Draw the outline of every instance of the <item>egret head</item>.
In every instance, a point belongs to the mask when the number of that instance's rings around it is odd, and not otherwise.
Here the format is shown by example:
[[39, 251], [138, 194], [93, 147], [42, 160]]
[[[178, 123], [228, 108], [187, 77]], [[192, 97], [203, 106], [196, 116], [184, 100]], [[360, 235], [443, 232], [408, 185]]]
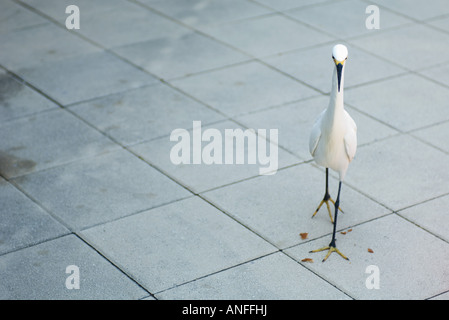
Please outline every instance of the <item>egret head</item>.
[[338, 86], [338, 90], [340, 93], [340, 86], [342, 74], [343, 67], [345, 62], [348, 56], [348, 52], [347, 47], [341, 44], [338, 44], [333, 47], [332, 53], [332, 57], [334, 62], [336, 66], [337, 72]]

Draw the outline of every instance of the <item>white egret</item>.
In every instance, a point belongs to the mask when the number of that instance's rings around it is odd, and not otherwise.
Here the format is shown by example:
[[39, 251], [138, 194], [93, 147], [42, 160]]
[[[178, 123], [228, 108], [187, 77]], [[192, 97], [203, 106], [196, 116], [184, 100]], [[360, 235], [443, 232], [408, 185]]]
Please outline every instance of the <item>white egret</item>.
[[[349, 164], [353, 159], [355, 155], [357, 146], [357, 128], [354, 121], [344, 108], [343, 96], [345, 63], [348, 56], [348, 51], [345, 45], [339, 44], [333, 47], [332, 58], [335, 64], [332, 81], [332, 88], [329, 105], [320, 115], [313, 126], [309, 142], [309, 150], [315, 161], [319, 165], [326, 168], [326, 189], [324, 198], [313, 215], [312, 218], [318, 212], [323, 203], [326, 203], [333, 226], [332, 239], [329, 246], [310, 252], [317, 252], [328, 250], [323, 262], [329, 257], [332, 252], [336, 252], [344, 258], [350, 260], [336, 248], [336, 241], [335, 237], [336, 233], [337, 219], [339, 207], [341, 186], [348, 168]], [[328, 184], [328, 169], [330, 168], [339, 173], [339, 181], [338, 194], [335, 202], [329, 195]], [[334, 204], [334, 220], [332, 220], [332, 216], [328, 201], [330, 201]]]

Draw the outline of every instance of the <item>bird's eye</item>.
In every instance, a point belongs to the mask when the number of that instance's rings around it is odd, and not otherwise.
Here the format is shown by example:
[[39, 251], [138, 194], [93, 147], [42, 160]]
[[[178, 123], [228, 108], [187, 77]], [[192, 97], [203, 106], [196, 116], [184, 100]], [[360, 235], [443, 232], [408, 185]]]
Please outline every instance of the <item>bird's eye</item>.
[[344, 59], [347, 60], [347, 57]]

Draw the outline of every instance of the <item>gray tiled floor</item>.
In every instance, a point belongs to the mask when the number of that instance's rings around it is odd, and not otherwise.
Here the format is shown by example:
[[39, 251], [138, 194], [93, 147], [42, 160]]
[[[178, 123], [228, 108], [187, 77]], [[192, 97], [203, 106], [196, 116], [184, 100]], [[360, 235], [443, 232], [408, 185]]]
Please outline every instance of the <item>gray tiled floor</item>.
[[[446, 0], [318, 0], [4, 0], [0, 2], [0, 262], [0, 299], [436, 299], [449, 300], [449, 72], [449, 7]], [[345, 106], [358, 125], [358, 151], [343, 183], [337, 237], [339, 249], [351, 259], [347, 261], [334, 254], [322, 264], [324, 253], [308, 253], [329, 243], [333, 228], [325, 207], [311, 220], [324, 192], [324, 170], [314, 164], [308, 150], [308, 137], [313, 121], [328, 104], [332, 70], [331, 47], [343, 42], [349, 49], [345, 82]], [[222, 134], [228, 129], [278, 129], [278, 142], [260, 132], [258, 141], [278, 151], [278, 170], [272, 175], [259, 175], [262, 164], [173, 164], [169, 156], [175, 144], [170, 138], [174, 129], [185, 129], [191, 139], [185, 143], [193, 152], [212, 157], [209, 146], [233, 141], [224, 135], [221, 142], [194, 135], [194, 121], [201, 121], [202, 134], [210, 128]], [[67, 30], [65, 7], [71, 3], [80, 6], [81, 30]], [[380, 30], [365, 29], [366, 6], [374, 4], [380, 8]], [[68, 290], [65, 285], [70, 264], [80, 269], [80, 289]], [[368, 289], [369, 266], [378, 267], [380, 289]], [[334, 198], [338, 182], [333, 171], [329, 180], [331, 193]]]
[[156, 79], [150, 75], [128, 64], [114, 55], [105, 51], [101, 51], [54, 62], [47, 62], [36, 67], [20, 69], [17, 73], [32, 85], [51, 97], [62, 105], [67, 105], [103, 96], [136, 88], [155, 83]]
[[6, 122], [0, 126], [0, 135], [9, 135], [9, 139], [3, 139], [0, 144], [2, 161], [0, 165], [2, 174], [9, 178], [20, 176], [66, 163], [83, 158], [113, 150], [118, 148], [113, 142], [72, 115], [60, 109], [50, 111]]
[[224, 120], [224, 116], [163, 84], [156, 84], [151, 86], [112, 95], [72, 106], [70, 110], [115, 140], [124, 145], [128, 145], [168, 136], [174, 128], [184, 128], [192, 126], [192, 119], [201, 119], [203, 125]]
[[[334, 1], [317, 6], [296, 9], [286, 12], [286, 14], [295, 18], [300, 21], [340, 38], [348, 38], [361, 35], [368, 35], [373, 33], [373, 30], [367, 29], [365, 25], [365, 20], [367, 15], [356, 13], [364, 13], [367, 6], [366, 3], [356, 0], [344, 0], [342, 1]], [[404, 17], [388, 11], [383, 11], [381, 18], [381, 26], [382, 30], [405, 24], [411, 21]]]
[[196, 75], [176, 80], [171, 82], [174, 86], [190, 94], [223, 113], [229, 116], [233, 116], [284, 104], [290, 102], [318, 95], [318, 92], [295, 81], [256, 61], [237, 65], [222, 69]]
[[[211, 273], [242, 263], [273, 252], [277, 249], [214, 207], [197, 197], [193, 197], [159, 208], [83, 231], [82, 235], [91, 243], [107, 256], [116, 261], [147, 288], [152, 292], [158, 292]], [[132, 235], [128, 232], [132, 229]]]
[[17, 79], [3, 71], [0, 70], [0, 92], [2, 108], [0, 110], [0, 122], [6, 122], [21, 117], [58, 107], [55, 103], [46, 98], [22, 83]]
[[[132, 150], [150, 163], [156, 166], [188, 188], [196, 193], [205, 191], [258, 175], [261, 169], [276, 170], [296, 164], [299, 161], [297, 157], [282, 149], [278, 149], [278, 165], [270, 167], [260, 162], [260, 158], [256, 158], [255, 165], [250, 164], [220, 165], [203, 165], [199, 164], [189, 165], [176, 165], [171, 162], [169, 157], [173, 143], [166, 137], [131, 147]], [[237, 125], [231, 122], [227, 121], [207, 126], [201, 126], [202, 131], [212, 128], [220, 130], [222, 132], [227, 129], [238, 129], [245, 130], [246, 128]], [[256, 145], [252, 144], [247, 146], [245, 150], [246, 155], [249, 149], [257, 147], [264, 143], [269, 151], [275, 147], [271, 144], [268, 148], [268, 142], [261, 136], [256, 136], [256, 134], [251, 134]], [[233, 154], [237, 153], [235, 144]], [[224, 163], [224, 158], [222, 155], [222, 162]], [[193, 152], [193, 147], [191, 144], [191, 149]], [[233, 163], [237, 163], [236, 159]], [[192, 158], [191, 163], [194, 163]]]
[[257, 18], [239, 21], [235, 23], [229, 24], [214, 25], [202, 28], [204, 32], [245, 52], [255, 57], [259, 57], [271, 55], [315, 45], [325, 42], [329, 42], [332, 39], [326, 35], [313, 30], [306, 27], [281, 15], [275, 15], [263, 16]]
[[244, 61], [249, 60], [249, 57], [237, 51], [196, 32], [191, 32], [185, 33], [184, 33], [142, 42], [116, 48], [114, 48], [114, 52], [151, 73], [163, 79], [169, 79], [187, 76], [192, 74], [222, 67]]

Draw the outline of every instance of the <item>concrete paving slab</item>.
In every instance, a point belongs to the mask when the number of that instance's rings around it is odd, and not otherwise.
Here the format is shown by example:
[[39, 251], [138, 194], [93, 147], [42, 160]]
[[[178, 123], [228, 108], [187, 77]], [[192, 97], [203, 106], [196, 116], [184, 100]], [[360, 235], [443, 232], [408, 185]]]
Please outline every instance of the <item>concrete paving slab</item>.
[[235, 47], [255, 57], [263, 57], [315, 45], [333, 40], [333, 38], [305, 26], [282, 15], [275, 14], [252, 19], [245, 20], [230, 24], [226, 24], [215, 26], [206, 26], [200, 30]]
[[0, 178], [0, 201], [2, 204], [2, 221], [0, 224], [0, 255], [64, 235], [69, 231], [41, 208], [13, 186], [5, 180]]
[[436, 124], [449, 119], [449, 114], [446, 112], [447, 108], [447, 99], [449, 99], [449, 89], [414, 74], [409, 74], [400, 76], [349, 90], [345, 93], [345, 102], [359, 110], [370, 115], [379, 120], [401, 131], [408, 131]]
[[192, 74], [226, 66], [240, 62], [249, 60], [249, 57], [218, 42], [205, 36], [194, 32], [190, 32], [177, 36], [161, 37], [156, 39], [116, 48], [113, 50], [119, 55], [160, 78], [168, 79], [187, 76]]
[[310, 160], [312, 157], [309, 152], [308, 142], [311, 129], [315, 120], [318, 116], [327, 106], [329, 102], [327, 97], [320, 96], [310, 99], [273, 108], [236, 117], [237, 121], [249, 127], [258, 128], [275, 128], [279, 130], [279, 144], [291, 152], [297, 155], [304, 160]]
[[[104, 300], [139, 299], [149, 294], [95, 251], [73, 234], [4, 255], [0, 256], [0, 275], [2, 279], [0, 286], [0, 298], [10, 300], [90, 300], [95, 299]], [[67, 266], [77, 266], [79, 271], [79, 289], [68, 289], [65, 284], [76, 274], [70, 269], [66, 274]]]
[[131, 214], [183, 198], [188, 197], [190, 193], [135, 156], [124, 150], [86, 159], [71, 164], [24, 176], [14, 180], [22, 189], [44, 207], [67, 224], [72, 229], [77, 230], [116, 219]]
[[253, 2], [245, 0], [228, 0], [225, 2], [218, 0], [193, 0], [189, 1], [167, 0], [140, 0], [138, 1], [170, 17], [190, 26], [199, 27], [214, 24], [218, 24], [251, 18], [262, 15], [271, 13], [270, 10]]
[[[122, 5], [126, 4], [126, 0], [97, 0], [93, 1], [89, 0], [18, 0], [18, 1], [51, 18], [64, 26], [69, 13], [65, 13], [67, 6], [71, 5], [75, 5], [79, 7], [81, 17], [84, 17], [85, 14], [101, 14], [106, 11], [116, 8]], [[81, 22], [82, 18], [80, 20], [80, 29], [81, 27]]]
[[94, 54], [83, 55], [52, 63], [45, 63], [37, 67], [21, 69], [17, 73], [27, 81], [50, 96], [61, 104], [66, 105], [129, 90], [158, 82], [154, 77], [132, 66], [113, 55], [104, 51], [93, 53]]
[[353, 161], [345, 181], [357, 189], [368, 195], [377, 202], [381, 203], [394, 210], [398, 210], [449, 193], [449, 162], [448, 155], [407, 135], [400, 135], [361, 147], [357, 151], [357, 159]]
[[148, 10], [143, 10], [141, 6], [124, 0], [123, 3], [100, 13], [83, 9], [83, 25], [78, 32], [106, 48], [111, 48], [154, 39], [155, 40], [170, 36], [181, 35], [190, 31], [176, 23]]
[[[276, 175], [255, 178], [201, 194], [206, 198], [252, 230], [256, 232], [280, 248], [285, 248], [303, 242], [299, 234], [308, 232], [308, 240], [332, 233], [332, 226], [326, 206], [324, 205], [312, 220], [312, 215], [323, 198], [325, 190], [325, 172], [309, 164], [303, 164], [280, 171]], [[344, 229], [389, 213], [390, 211], [343, 184], [341, 195], [340, 204], [345, 213], [339, 216], [339, 229]], [[331, 177], [329, 184], [331, 196], [335, 199], [338, 186], [338, 182]], [[331, 208], [333, 215], [333, 206]]]
[[439, 295], [435, 296], [437, 297], [431, 298], [431, 300], [449, 300], [449, 292], [446, 292], [446, 293]]
[[445, 152], [449, 152], [449, 142], [447, 138], [449, 131], [449, 123], [445, 123], [437, 124], [430, 127], [411, 132], [411, 135], [415, 136], [429, 144], [436, 147]]
[[287, 10], [295, 8], [307, 6], [312, 5], [316, 5], [327, 1], [329, 0], [275, 0], [255, 0], [255, 2], [259, 3], [276, 10], [281, 11]]
[[[344, 1], [334, 1], [323, 4], [319, 6], [313, 6], [292, 10], [284, 13], [298, 20], [321, 30], [336, 37], [345, 39], [356, 36], [374, 34], [378, 29], [370, 29], [366, 28], [366, 20], [369, 15], [365, 13], [369, 4], [356, 0], [348, 0]], [[401, 25], [406, 24], [412, 21], [402, 16], [383, 9], [380, 18], [380, 27], [382, 30]]]
[[0, 13], [0, 33], [6, 33], [17, 30], [34, 27], [39, 25], [48, 23], [48, 21], [38, 15], [33, 13], [14, 2], [10, 1], [5, 1], [2, 5], [2, 9]]
[[218, 70], [177, 80], [171, 82], [174, 86], [195, 97], [207, 104], [229, 116], [239, 115], [258, 110], [291, 102], [318, 95], [319, 93], [257, 62], [251, 62]]
[[37, 113], [54, 108], [58, 108], [58, 105], [39, 94], [7, 73], [0, 70], [0, 121], [1, 123], [9, 121], [13, 119]]
[[[445, 1], [323, 0], [5, 0], [0, 2], [0, 151], [0, 200], [5, 218], [0, 223], [0, 280], [0, 299], [178, 299], [193, 298], [384, 299], [447, 299], [449, 290], [449, 240], [445, 216], [449, 196], [448, 93], [449, 8]], [[329, 244], [332, 228], [325, 206], [313, 220], [311, 216], [324, 194], [325, 170], [316, 166], [308, 153], [309, 125], [327, 104], [332, 66], [329, 49], [339, 41], [350, 48], [345, 85], [345, 107], [358, 124], [359, 149], [343, 184], [337, 239], [338, 247], [352, 259], [348, 262], [333, 254], [325, 264], [320, 262], [325, 253], [311, 255], [307, 251]], [[282, 168], [273, 176], [258, 176], [259, 165], [196, 165], [171, 168], [169, 134], [176, 128], [192, 130], [193, 120], [201, 120], [204, 128], [225, 129], [229, 123], [256, 129], [279, 129], [279, 160]], [[81, 290], [65, 289], [65, 267], [71, 263], [81, 266]], [[81, 30], [67, 30], [65, 8], [72, 3], [80, 7]], [[366, 30], [367, 6], [380, 6], [380, 30]], [[368, 266], [379, 266], [380, 289], [367, 289]], [[337, 190], [336, 172], [331, 171], [330, 190], [334, 198]], [[304, 241], [298, 233], [309, 233]]]
[[446, 44], [449, 40], [449, 34], [430, 27], [423, 24], [413, 24], [390, 30], [386, 30], [385, 32], [373, 33], [373, 35], [351, 40], [352, 44], [399, 65], [413, 71], [423, 69], [449, 61], [449, 59], [445, 53], [448, 49]]
[[56, 109], [11, 121], [0, 125], [0, 134], [9, 138], [0, 140], [0, 172], [4, 177], [11, 178], [46, 169], [80, 159], [104, 153], [119, 148], [116, 144], [69, 113], [61, 109]]
[[122, 268], [152, 293], [158, 292], [267, 254], [275, 251], [275, 248], [232, 219], [198, 197], [187, 199], [83, 231], [82, 234], [92, 245]]
[[313, 300], [317, 299], [330, 300], [346, 300], [350, 298], [336, 288], [330, 285], [282, 253], [278, 252], [246, 263], [166, 291], [156, 295], [158, 299], [168, 300], [185, 299], [202, 300], [206, 299], [221, 300], [233, 300], [237, 299], [252, 300]]
[[164, 84], [156, 84], [154, 85], [109, 96], [73, 106], [69, 109], [115, 140], [125, 145], [134, 144], [169, 135], [175, 128], [190, 128], [194, 120], [201, 120], [204, 125], [225, 119], [222, 115], [189, 98]]
[[449, 66], [448, 64], [440, 65], [424, 70], [423, 70], [419, 73], [434, 81], [436, 81], [442, 84], [447, 87], [449, 87], [449, 77], [447, 74], [449, 71], [449, 67]]
[[[194, 153], [196, 153], [193, 144], [194, 137], [192, 132], [189, 133], [191, 141], [187, 142], [190, 147], [190, 164], [176, 164], [172, 162], [171, 153], [173, 148], [178, 144], [178, 140], [172, 141], [167, 137], [151, 141], [147, 143], [132, 146], [131, 149], [143, 158], [160, 169], [165, 173], [184, 185], [196, 193], [215, 188], [241, 180], [267, 173], [274, 173], [279, 169], [300, 162], [300, 159], [268, 142], [264, 137], [258, 138], [255, 133], [248, 131], [249, 138], [245, 141], [244, 149], [237, 147], [236, 139], [232, 140], [234, 137], [226, 137], [226, 130], [231, 130], [240, 129], [245, 132], [248, 129], [229, 121], [225, 121], [207, 126], [201, 126], [201, 132], [204, 133], [209, 129], [218, 130], [222, 140], [214, 142], [219, 144], [221, 148], [221, 164], [213, 163], [207, 164], [203, 155], [199, 164], [194, 164]], [[226, 158], [232, 155], [227, 154], [226, 147], [227, 143], [232, 143], [233, 149], [233, 159], [232, 163], [226, 163]], [[268, 159], [266, 164], [258, 153], [262, 145], [267, 148], [265, 154]], [[237, 164], [236, 156], [241, 154], [243, 150], [243, 164]], [[208, 141], [203, 141], [201, 155], [207, 151]], [[255, 159], [253, 164], [249, 162], [249, 157], [254, 155]], [[182, 129], [188, 130], [192, 130], [193, 122], [190, 126]], [[268, 134], [271, 128], [264, 128]], [[257, 133], [258, 128], [252, 128]], [[214, 152], [219, 152], [217, 148]], [[251, 139], [251, 143], [247, 142]]]
[[417, 0], [399, 0], [395, 1], [383, 0], [374, 0], [372, 2], [399, 13], [410, 17], [414, 19], [421, 20], [429, 19], [435, 17], [449, 13], [449, 8], [447, 7], [447, 3], [443, 0], [435, 0], [425, 3], [421, 1]]
[[[312, 160], [309, 150], [309, 138], [312, 127], [317, 117], [329, 104], [329, 96], [320, 96], [318, 97], [309, 99], [302, 101], [241, 116], [236, 118], [237, 121], [249, 127], [258, 128], [277, 128], [279, 131], [279, 144], [283, 147], [297, 155], [302, 159], [307, 160]], [[346, 107], [346, 109], [354, 119], [359, 128], [357, 133], [359, 146], [394, 135], [397, 131], [369, 117], [350, 107]]]
[[[337, 246], [341, 252], [349, 257], [350, 261], [343, 259], [334, 252], [325, 263], [320, 262], [326, 253], [309, 253], [309, 251], [328, 245], [331, 237], [327, 237], [306, 243], [287, 250], [285, 252], [299, 261], [307, 257], [313, 259], [314, 263], [303, 263], [306, 267], [336, 286], [349, 295], [356, 299], [383, 300], [418, 300], [426, 299], [447, 291], [449, 287], [449, 273], [446, 266], [449, 262], [449, 244], [396, 215], [392, 214], [352, 228], [352, 231], [344, 235], [339, 234], [337, 238]], [[377, 274], [379, 289], [373, 288]], [[374, 253], [367, 252], [370, 248]]]
[[429, 25], [438, 28], [443, 31], [446, 32], [449, 30], [449, 18], [444, 16], [441, 18], [429, 21], [428, 21], [425, 23]]
[[400, 215], [416, 224], [420, 227], [449, 242], [449, 222], [447, 218], [449, 205], [449, 196], [443, 196], [417, 205], [406, 209], [399, 212]]
[[[19, 74], [22, 69], [34, 68], [42, 66], [43, 64], [61, 61], [65, 63], [67, 59], [90, 53], [100, 52], [101, 49], [93, 45], [71, 33], [51, 23], [36, 26], [3, 34], [0, 34], [0, 40], [3, 45], [0, 54], [0, 64], [6, 68]], [[74, 70], [69, 72], [73, 76]]]
[[338, 43], [345, 44], [348, 48], [349, 54], [345, 70], [345, 88], [349, 88], [365, 84], [385, 78], [400, 74], [405, 72], [405, 70], [361, 50], [342, 41], [329, 44], [284, 54], [263, 59], [267, 63], [284, 72], [325, 93], [330, 93], [332, 86], [332, 75], [335, 65], [331, 58], [333, 46]]

